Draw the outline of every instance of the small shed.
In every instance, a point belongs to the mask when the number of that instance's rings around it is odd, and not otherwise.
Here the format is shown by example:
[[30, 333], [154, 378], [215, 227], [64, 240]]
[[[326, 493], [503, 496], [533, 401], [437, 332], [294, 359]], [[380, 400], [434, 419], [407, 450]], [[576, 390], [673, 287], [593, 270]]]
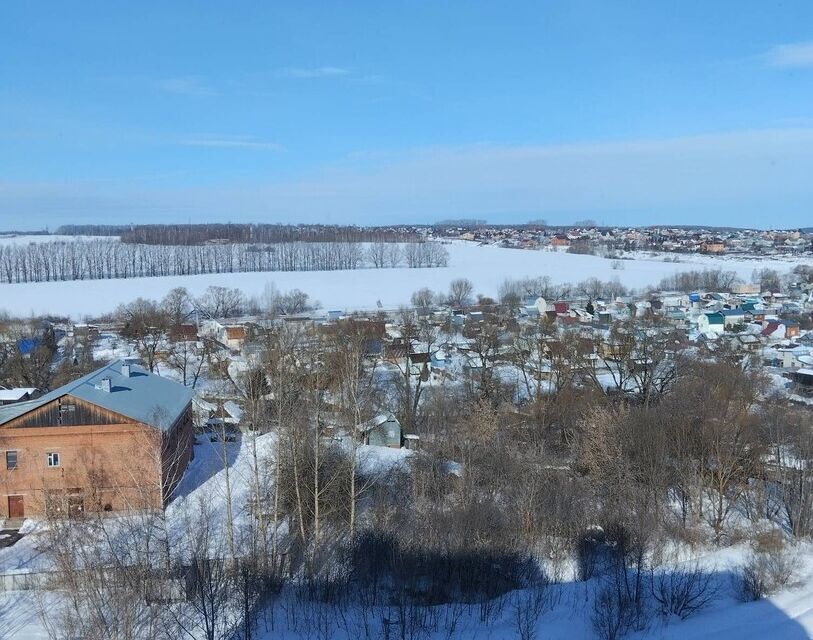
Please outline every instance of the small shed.
[[793, 379], [796, 384], [797, 391], [806, 395], [813, 395], [813, 368], [802, 368], [792, 374]]
[[392, 413], [379, 415], [357, 427], [358, 433], [364, 444], [376, 446], [380, 446], [392, 448], [401, 448], [402, 444], [402, 431], [400, 423]]

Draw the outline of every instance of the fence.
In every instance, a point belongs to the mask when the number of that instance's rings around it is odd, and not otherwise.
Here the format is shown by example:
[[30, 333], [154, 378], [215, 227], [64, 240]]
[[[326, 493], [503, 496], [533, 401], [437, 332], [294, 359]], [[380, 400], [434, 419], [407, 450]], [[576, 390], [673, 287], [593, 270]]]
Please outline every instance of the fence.
[[[187, 582], [186, 569], [183, 576], [167, 577], [148, 579], [145, 585], [145, 597], [148, 602], [163, 602], [184, 601], [187, 596]], [[50, 588], [58, 576], [58, 571], [46, 571], [44, 572], [12, 573], [0, 574], [0, 593], [11, 591], [45, 590]]]
[[0, 574], [0, 592], [10, 591], [33, 590], [38, 590], [47, 588], [48, 584], [55, 576], [57, 572], [34, 572], [32, 573], [12, 573]]

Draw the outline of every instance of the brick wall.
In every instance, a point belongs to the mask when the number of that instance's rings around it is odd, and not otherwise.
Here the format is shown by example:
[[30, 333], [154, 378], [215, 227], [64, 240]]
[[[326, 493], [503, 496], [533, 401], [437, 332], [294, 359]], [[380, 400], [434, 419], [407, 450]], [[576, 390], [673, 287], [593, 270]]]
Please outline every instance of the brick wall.
[[[192, 456], [192, 434], [191, 411], [188, 407], [171, 432], [165, 435], [154, 429], [137, 423], [82, 426], [0, 428], [0, 517], [8, 517], [8, 496], [23, 495], [25, 516], [44, 516], [48, 510], [55, 515], [65, 515], [69, 509], [119, 511], [129, 509], [160, 508], [165, 502], [168, 482], [174, 488]], [[8, 449], [17, 451], [17, 469], [7, 470], [5, 453]], [[47, 461], [49, 451], [59, 453], [59, 466], [49, 468]]]

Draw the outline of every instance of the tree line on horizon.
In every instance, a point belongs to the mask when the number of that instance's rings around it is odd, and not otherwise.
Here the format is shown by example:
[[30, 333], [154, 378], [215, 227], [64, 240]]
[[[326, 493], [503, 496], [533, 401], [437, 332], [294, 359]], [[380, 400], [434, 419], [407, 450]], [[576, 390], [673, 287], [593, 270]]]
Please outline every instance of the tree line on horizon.
[[101, 225], [63, 225], [56, 230], [58, 235], [118, 236], [123, 243], [158, 245], [179, 245], [186, 246], [213, 243], [266, 244], [290, 242], [419, 242], [424, 239], [414, 231], [388, 227], [362, 227], [347, 225], [298, 224], [201, 223], [197, 224]]

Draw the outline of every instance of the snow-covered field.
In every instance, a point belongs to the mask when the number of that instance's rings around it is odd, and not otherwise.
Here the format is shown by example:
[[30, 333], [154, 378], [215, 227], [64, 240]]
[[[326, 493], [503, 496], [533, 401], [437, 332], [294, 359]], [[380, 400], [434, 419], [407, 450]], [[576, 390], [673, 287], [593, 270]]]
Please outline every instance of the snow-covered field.
[[[495, 296], [503, 279], [530, 276], [549, 276], [553, 283], [576, 283], [592, 277], [607, 280], [616, 278], [631, 289], [655, 285], [666, 275], [695, 269], [716, 268], [735, 271], [742, 279], [749, 280], [754, 269], [767, 267], [783, 272], [790, 270], [795, 262], [778, 260], [720, 259], [702, 256], [681, 256], [678, 263], [641, 255], [636, 259], [621, 261], [621, 269], [612, 268], [615, 261], [598, 257], [557, 252], [507, 249], [462, 242], [447, 245], [450, 254], [449, 267], [420, 269], [368, 269], [347, 271], [246, 273], [130, 279], [12, 284], [0, 284], [0, 309], [19, 316], [49, 314], [68, 316], [78, 319], [111, 311], [119, 304], [141, 297], [160, 299], [173, 287], [186, 286], [194, 296], [200, 294], [210, 285], [238, 287], [248, 296], [260, 296], [270, 283], [282, 291], [298, 288], [320, 303], [323, 309], [349, 310], [382, 308], [391, 309], [409, 303], [412, 292], [423, 287], [444, 292], [454, 278], [467, 277], [473, 282], [478, 293]], [[813, 263], [811, 259], [799, 259], [808, 264]]]

